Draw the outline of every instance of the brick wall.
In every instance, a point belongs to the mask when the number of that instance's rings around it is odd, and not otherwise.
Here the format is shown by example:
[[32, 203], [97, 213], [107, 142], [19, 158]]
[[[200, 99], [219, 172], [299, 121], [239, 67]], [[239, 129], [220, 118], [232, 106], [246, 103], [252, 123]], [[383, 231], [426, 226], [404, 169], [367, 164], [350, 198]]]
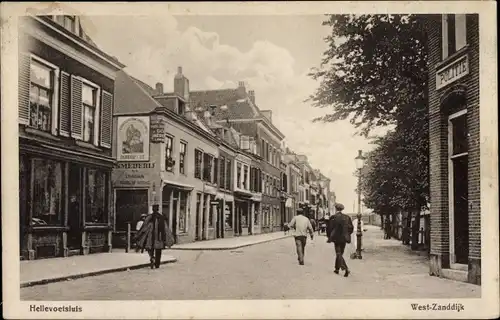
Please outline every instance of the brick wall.
[[481, 259], [481, 232], [480, 183], [480, 140], [479, 131], [480, 127], [479, 122], [479, 34], [479, 19], [477, 14], [467, 15], [466, 23], [468, 27], [467, 32], [467, 39], [470, 44], [469, 55], [470, 73], [466, 81], [467, 89], [468, 113], [467, 117], [469, 134], [470, 134], [468, 143], [469, 161], [468, 165], [469, 170], [468, 174], [469, 184], [468, 198], [470, 202], [469, 207], [469, 258]]
[[[479, 22], [478, 15], [467, 15], [467, 52], [469, 59], [469, 74], [447, 87], [436, 91], [436, 67], [442, 60], [441, 15], [428, 16], [427, 30], [429, 45], [428, 59], [429, 81], [429, 100], [430, 186], [431, 204], [430, 208], [431, 230], [430, 234], [431, 242], [430, 251], [431, 255], [441, 256], [438, 268], [447, 268], [449, 261], [449, 241], [448, 150], [448, 116], [462, 108], [467, 107], [468, 139], [468, 171], [469, 188], [468, 192], [469, 206], [469, 266], [472, 260], [480, 260], [481, 255], [480, 224], [480, 173], [479, 116]], [[457, 98], [452, 95], [456, 87], [464, 91], [464, 95]], [[470, 282], [480, 282], [480, 280], [472, 280], [468, 277]], [[445, 100], [446, 96], [452, 97]]]

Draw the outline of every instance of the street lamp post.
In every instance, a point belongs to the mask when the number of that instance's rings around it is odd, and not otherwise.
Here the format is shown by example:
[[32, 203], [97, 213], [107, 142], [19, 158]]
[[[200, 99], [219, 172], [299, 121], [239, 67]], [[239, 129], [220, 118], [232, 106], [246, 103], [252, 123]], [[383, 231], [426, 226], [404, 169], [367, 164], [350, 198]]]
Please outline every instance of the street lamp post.
[[358, 185], [357, 189], [358, 197], [358, 202], [357, 225], [357, 231], [356, 236], [357, 234], [356, 259], [362, 259], [362, 253], [361, 255], [362, 247], [362, 232], [361, 221], [362, 217], [361, 212], [361, 171], [364, 165], [364, 161], [365, 159], [362, 154], [362, 150], [358, 150], [358, 155], [355, 159], [356, 167], [358, 171]]

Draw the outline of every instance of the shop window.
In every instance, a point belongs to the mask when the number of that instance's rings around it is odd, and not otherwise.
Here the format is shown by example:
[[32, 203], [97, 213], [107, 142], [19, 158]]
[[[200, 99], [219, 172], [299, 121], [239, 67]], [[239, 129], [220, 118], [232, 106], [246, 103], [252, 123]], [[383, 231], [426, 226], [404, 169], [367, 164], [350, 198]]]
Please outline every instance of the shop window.
[[166, 171], [172, 172], [173, 170], [173, 166], [171, 162], [173, 150], [173, 138], [169, 136], [165, 136], [165, 167]]
[[86, 186], [86, 195], [85, 208], [86, 222], [97, 223], [107, 223], [108, 218], [107, 191], [108, 173], [94, 169], [87, 169]]
[[187, 149], [187, 145], [186, 143], [181, 141], [180, 144], [179, 164], [179, 171], [181, 174], [185, 174], [185, 162]]
[[257, 202], [255, 205], [254, 211], [255, 209], [254, 214], [254, 225], [259, 225], [260, 214], [259, 205]]
[[30, 77], [31, 81], [30, 90], [30, 126], [39, 130], [50, 132], [52, 127], [52, 114], [54, 106], [54, 81], [55, 69], [48, 66], [34, 59], [32, 59], [30, 67]]
[[232, 209], [233, 203], [231, 202], [226, 202], [224, 213], [225, 219], [225, 227], [226, 231], [228, 228], [229, 230], [233, 228], [233, 216]]
[[183, 191], [179, 191], [180, 210], [179, 213], [179, 231], [184, 233], [187, 232], [187, 219], [188, 221], [187, 215], [187, 211], [188, 205], [187, 207], [188, 199], [189, 195], [188, 192]]
[[97, 108], [97, 104], [98, 88], [91, 86], [86, 83], [82, 83], [82, 100], [84, 116], [83, 127], [83, 139], [85, 142], [94, 143], [95, 136], [95, 117]]
[[195, 159], [194, 157], [195, 163], [195, 178], [201, 179], [202, 177], [202, 169], [203, 153], [199, 150], [195, 150]]
[[62, 195], [62, 183], [63, 179], [62, 164], [53, 160], [39, 159], [33, 159], [33, 166], [32, 170], [34, 186], [33, 187], [33, 199], [32, 204], [33, 208], [32, 219], [32, 224], [36, 226], [47, 225], [62, 225], [62, 211], [63, 206]]
[[453, 54], [457, 51], [466, 46], [466, 14], [446, 14], [442, 16], [442, 51], [443, 59], [445, 59]]

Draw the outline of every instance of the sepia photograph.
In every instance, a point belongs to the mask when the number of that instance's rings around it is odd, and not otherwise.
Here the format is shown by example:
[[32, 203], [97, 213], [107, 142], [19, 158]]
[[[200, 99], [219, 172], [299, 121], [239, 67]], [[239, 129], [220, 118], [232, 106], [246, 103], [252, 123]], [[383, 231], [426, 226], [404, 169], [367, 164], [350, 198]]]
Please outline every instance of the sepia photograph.
[[9, 170], [9, 180], [2, 178], [2, 205], [3, 278], [13, 290], [9, 318], [21, 315], [27, 318], [287, 318], [444, 318], [499, 315], [498, 248], [498, 153], [496, 81], [496, 32], [484, 26], [496, 22], [494, 2], [468, 2], [445, 5], [398, 7], [393, 13], [377, 9], [370, 2], [348, 3], [341, 12], [335, 3], [318, 3], [315, 11], [306, 3], [155, 3], [147, 10], [144, 4], [51, 3], [17, 7], [16, 15], [4, 16], [10, 36], [2, 42], [2, 176]]

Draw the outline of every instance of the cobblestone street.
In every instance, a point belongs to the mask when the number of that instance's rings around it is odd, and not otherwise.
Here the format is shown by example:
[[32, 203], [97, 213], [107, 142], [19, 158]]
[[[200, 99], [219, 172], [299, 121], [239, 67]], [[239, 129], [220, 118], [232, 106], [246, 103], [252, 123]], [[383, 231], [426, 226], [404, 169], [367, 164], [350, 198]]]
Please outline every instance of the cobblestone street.
[[192, 251], [166, 250], [165, 254], [174, 256], [178, 259], [177, 263], [165, 265], [156, 270], [142, 269], [115, 273], [69, 281], [31, 287], [21, 289], [21, 300], [173, 300], [196, 299], [294, 299], [365, 298], [475, 298], [480, 297], [480, 286], [428, 276], [428, 265], [426, 257], [412, 253], [395, 240], [383, 240], [381, 232], [377, 227], [370, 227], [364, 236], [365, 250], [363, 260], [346, 259], [353, 273], [347, 278], [333, 274], [333, 245], [327, 244], [324, 236], [316, 236], [313, 244], [309, 241], [306, 248], [306, 262], [304, 267], [297, 264], [293, 240], [289, 238], [249, 247], [225, 251]]

